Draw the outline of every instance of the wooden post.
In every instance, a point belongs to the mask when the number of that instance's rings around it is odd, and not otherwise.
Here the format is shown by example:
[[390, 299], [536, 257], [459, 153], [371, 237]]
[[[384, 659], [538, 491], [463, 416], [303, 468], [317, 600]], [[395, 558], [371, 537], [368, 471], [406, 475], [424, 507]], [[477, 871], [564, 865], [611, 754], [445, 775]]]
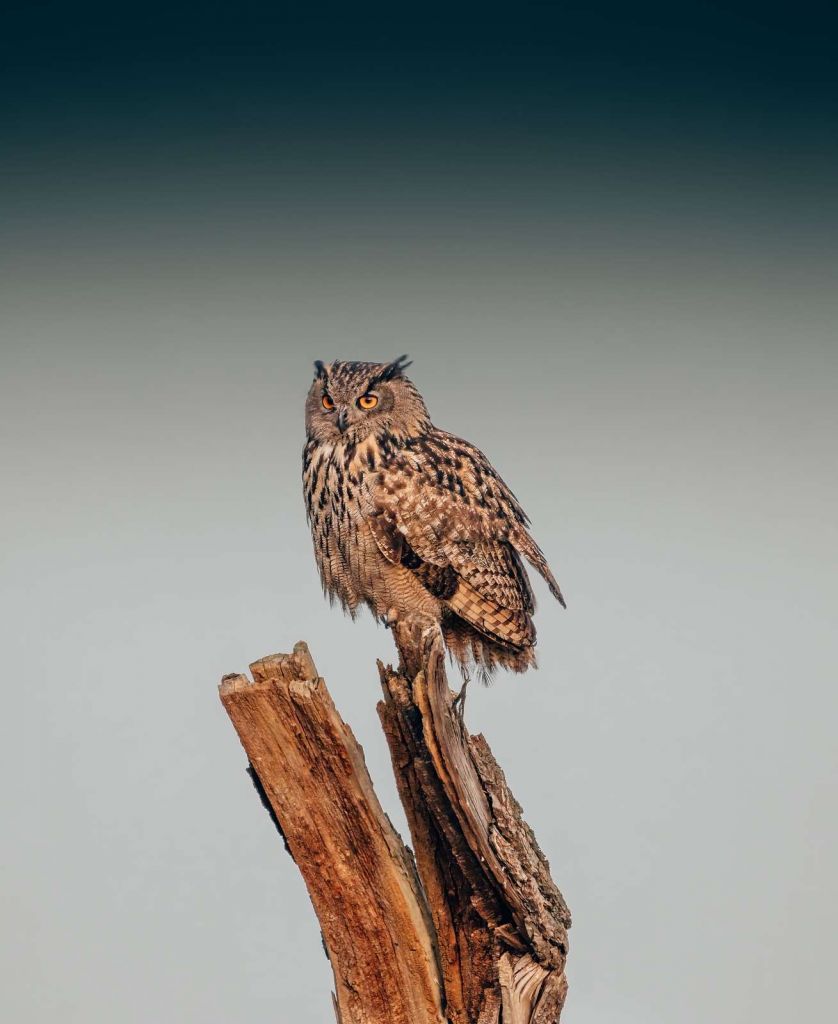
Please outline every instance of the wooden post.
[[483, 736], [470, 736], [453, 710], [444, 670], [441, 636], [436, 625], [418, 621], [395, 624], [394, 632], [401, 659], [399, 671], [379, 665], [384, 698], [378, 707], [416, 855], [416, 864], [379, 805], [357, 742], [338, 714], [304, 644], [298, 644], [291, 656], [276, 655], [252, 664], [253, 682], [241, 675], [225, 676], [219, 690], [264, 794], [308, 887], [334, 973], [336, 1015], [344, 1024], [556, 1024], [568, 989], [564, 972], [570, 914], [545, 860]]

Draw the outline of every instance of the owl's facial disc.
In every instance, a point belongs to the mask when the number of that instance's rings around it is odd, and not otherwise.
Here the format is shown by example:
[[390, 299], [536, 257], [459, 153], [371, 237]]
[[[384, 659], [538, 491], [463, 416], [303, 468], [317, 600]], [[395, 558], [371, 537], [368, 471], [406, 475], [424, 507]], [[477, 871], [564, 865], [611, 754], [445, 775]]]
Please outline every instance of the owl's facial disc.
[[315, 376], [310, 389], [306, 407], [306, 423], [308, 435], [329, 443], [357, 444], [372, 435], [412, 436], [427, 428], [429, 421], [423, 401], [411, 383], [402, 373], [407, 361], [403, 358], [389, 364], [335, 361], [328, 364], [319, 361], [315, 363]]
[[377, 418], [392, 408], [393, 400], [388, 388], [383, 388], [374, 392], [366, 390], [354, 395], [346, 394], [341, 396], [333, 407], [335, 424], [341, 435], [352, 434], [351, 440], [357, 441], [375, 429]]
[[321, 408], [334, 423], [338, 431], [343, 435], [351, 426], [358, 426], [362, 424], [367, 414], [382, 406], [382, 393], [365, 390], [352, 400], [345, 394], [339, 394], [337, 399], [333, 398], [324, 384], [320, 401]]

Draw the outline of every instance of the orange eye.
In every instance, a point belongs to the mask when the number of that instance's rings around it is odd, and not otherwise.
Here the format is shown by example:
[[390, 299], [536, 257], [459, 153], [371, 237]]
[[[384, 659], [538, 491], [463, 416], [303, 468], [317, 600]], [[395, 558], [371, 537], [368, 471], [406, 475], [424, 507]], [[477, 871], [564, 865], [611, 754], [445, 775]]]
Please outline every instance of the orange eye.
[[335, 408], [335, 404], [329, 395], [324, 393], [322, 399], [322, 407], [328, 411], [333, 411]]
[[365, 394], [358, 399], [357, 403], [360, 408], [364, 410], [370, 410], [376, 407], [379, 401], [377, 396], [373, 394]]

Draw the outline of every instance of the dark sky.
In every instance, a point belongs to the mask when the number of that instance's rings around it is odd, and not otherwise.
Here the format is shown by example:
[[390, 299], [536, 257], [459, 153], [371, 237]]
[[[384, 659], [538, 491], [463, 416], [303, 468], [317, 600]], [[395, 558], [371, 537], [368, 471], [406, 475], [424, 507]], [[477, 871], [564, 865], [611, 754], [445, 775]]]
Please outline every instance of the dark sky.
[[309, 5], [208, 4], [175, 6], [38, 4], [5, 15], [1, 44], [7, 129], [27, 135], [45, 131], [92, 136], [127, 118], [143, 124], [152, 137], [175, 126], [202, 126], [207, 132], [231, 117], [247, 120], [254, 135], [276, 118], [309, 116], [333, 128], [350, 121], [427, 131], [427, 119], [462, 130], [491, 120], [492, 111], [513, 117], [518, 130], [576, 125], [595, 132], [602, 116], [649, 133], [678, 134], [687, 122], [713, 139], [774, 133], [824, 142], [838, 110], [838, 64], [835, 60], [835, 19], [826, 5], [776, 9], [695, 2], [676, 4], [510, 4], [503, 7]]

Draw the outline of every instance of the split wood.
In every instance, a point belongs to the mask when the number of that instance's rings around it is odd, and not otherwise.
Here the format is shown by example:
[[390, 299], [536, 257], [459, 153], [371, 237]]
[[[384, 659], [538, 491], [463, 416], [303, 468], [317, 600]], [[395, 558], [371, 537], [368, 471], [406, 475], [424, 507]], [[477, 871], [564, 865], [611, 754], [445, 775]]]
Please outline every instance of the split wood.
[[297, 644], [292, 655], [272, 655], [251, 665], [252, 681], [242, 674], [224, 677], [220, 697], [245, 749], [255, 781], [308, 887], [334, 974], [334, 1008], [339, 1024], [553, 1024], [559, 1021], [567, 990], [565, 972], [570, 914], [546, 861], [483, 736], [469, 736], [454, 709], [445, 674], [442, 642], [436, 625], [409, 621], [393, 626], [401, 661], [398, 671], [378, 663], [384, 697], [377, 707], [411, 834], [413, 854], [403, 843], [377, 799], [359, 744], [339, 715], [304, 643]]

